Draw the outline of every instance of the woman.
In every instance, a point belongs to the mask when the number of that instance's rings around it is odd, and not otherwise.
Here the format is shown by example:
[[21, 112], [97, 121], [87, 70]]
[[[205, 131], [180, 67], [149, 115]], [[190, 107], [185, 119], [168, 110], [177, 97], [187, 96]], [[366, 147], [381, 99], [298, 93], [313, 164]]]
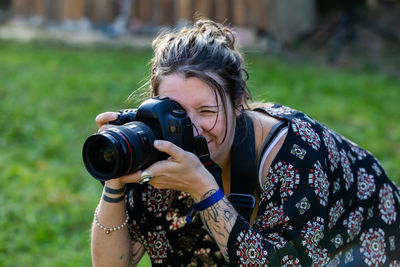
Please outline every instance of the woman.
[[[153, 143], [155, 148], [170, 155], [170, 159], [157, 162], [144, 170], [106, 182], [102, 198], [96, 211], [92, 232], [92, 256], [94, 265], [118, 266], [135, 265], [146, 251], [154, 265], [179, 265], [188, 266], [211, 265], [333, 265], [400, 265], [399, 189], [388, 179], [380, 164], [372, 155], [303, 113], [280, 105], [264, 106], [252, 111], [247, 102], [250, 97], [246, 84], [247, 76], [240, 53], [236, 50], [234, 36], [228, 28], [208, 20], [199, 20], [191, 27], [176, 33], [161, 34], [153, 43], [154, 54], [150, 87], [153, 96], [166, 96], [178, 102], [186, 111], [194, 126], [194, 134], [202, 135], [206, 138], [211, 157], [222, 169], [223, 193], [214, 178], [193, 153], [185, 151], [167, 141], [159, 140]], [[231, 179], [242, 164], [232, 164], [233, 149], [239, 142], [234, 137], [240, 135], [249, 136], [248, 151], [259, 163], [247, 171], [254, 173], [257, 184], [252, 192], [256, 198], [256, 205], [249, 220], [239, 215], [227, 197], [231, 192]], [[108, 112], [99, 115], [95, 120], [102, 131], [108, 127], [107, 123], [116, 119], [116, 114]], [[191, 223], [184, 220], [195, 202], [202, 207]], [[141, 179], [150, 179], [149, 183], [137, 184]], [[249, 181], [242, 180], [243, 186]]]

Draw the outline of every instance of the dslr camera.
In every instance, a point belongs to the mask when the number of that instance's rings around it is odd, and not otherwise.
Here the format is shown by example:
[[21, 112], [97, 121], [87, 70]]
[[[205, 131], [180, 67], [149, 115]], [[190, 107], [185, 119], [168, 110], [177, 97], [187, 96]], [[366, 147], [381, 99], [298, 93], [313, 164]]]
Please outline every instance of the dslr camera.
[[[192, 123], [185, 111], [178, 103], [166, 97], [154, 97], [145, 101], [136, 110], [120, 110], [118, 119], [110, 123], [116, 126], [92, 135], [88, 137], [84, 144], [82, 153], [85, 166], [89, 173], [95, 178], [101, 181], [105, 181], [111, 179], [116, 178], [144, 169], [155, 162], [161, 160], [166, 159], [168, 155], [157, 150], [153, 147], [153, 142], [158, 139], [166, 140], [171, 142], [185, 150], [189, 151], [193, 151], [193, 132]], [[208, 153], [207, 143], [204, 148]]]

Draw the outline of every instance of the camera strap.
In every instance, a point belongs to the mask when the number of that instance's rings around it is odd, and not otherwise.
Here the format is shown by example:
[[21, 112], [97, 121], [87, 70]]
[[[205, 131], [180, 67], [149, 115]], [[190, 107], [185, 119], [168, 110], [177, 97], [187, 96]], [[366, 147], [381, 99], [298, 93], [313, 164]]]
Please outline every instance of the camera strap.
[[[253, 195], [255, 187], [256, 177], [255, 148], [253, 125], [250, 119], [243, 114], [237, 119], [234, 140], [232, 147], [231, 154], [231, 193], [227, 197], [237, 212], [249, 222], [255, 203], [255, 199]], [[206, 140], [203, 136], [200, 135], [193, 138], [193, 146], [195, 154], [206, 168], [214, 177], [221, 190], [223, 190], [223, 187], [221, 175], [222, 170], [219, 165], [212, 161], [209, 152]], [[190, 223], [197, 209], [192, 209], [192, 210], [187, 217]]]
[[[231, 150], [231, 192], [227, 197], [237, 212], [244, 218], [249, 221], [255, 205], [254, 190], [255, 192], [257, 177], [257, 165], [255, 159], [255, 142], [253, 125], [251, 119], [243, 112], [237, 119], [234, 139]], [[194, 136], [193, 141], [194, 151], [202, 163], [206, 168], [214, 177], [221, 189], [223, 189], [221, 174], [222, 170], [216, 163], [211, 160], [206, 140], [203, 136]]]
[[251, 119], [243, 112], [237, 119], [234, 139], [231, 150], [231, 192], [228, 199], [239, 214], [248, 221], [249, 221], [255, 205], [254, 193], [256, 188], [257, 174], [257, 166], [255, 158], [255, 145], [254, 128]]
[[[279, 122], [272, 127], [262, 146], [256, 161], [255, 150], [255, 145], [254, 128], [251, 119], [244, 113], [237, 118], [236, 124], [235, 135], [231, 151], [231, 193], [228, 198], [239, 214], [247, 220], [249, 221], [255, 205], [254, 193], [259, 187], [257, 186], [258, 176], [258, 171], [260, 167], [261, 159], [266, 149], [287, 124], [286, 120]], [[255, 111], [264, 111], [258, 109]]]
[[[237, 212], [244, 218], [249, 221], [255, 205], [255, 201], [254, 194], [257, 188], [259, 161], [261, 159], [256, 160], [255, 149], [255, 140], [253, 124], [251, 118], [243, 112], [236, 120], [235, 135], [231, 150], [231, 192], [227, 197]], [[202, 136], [197, 136], [193, 138], [194, 151], [202, 163], [214, 177], [221, 189], [223, 189], [221, 174], [222, 170], [211, 158], [208, 149], [206, 139]], [[276, 124], [271, 130], [264, 142], [259, 157], [263, 154], [265, 149], [275, 137], [282, 127], [286, 125], [285, 121]]]

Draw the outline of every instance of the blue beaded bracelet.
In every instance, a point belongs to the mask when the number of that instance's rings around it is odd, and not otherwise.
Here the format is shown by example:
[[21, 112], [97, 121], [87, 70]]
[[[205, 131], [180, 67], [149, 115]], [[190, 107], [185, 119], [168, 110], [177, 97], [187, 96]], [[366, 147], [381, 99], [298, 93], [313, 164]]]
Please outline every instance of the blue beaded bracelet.
[[216, 203], [224, 197], [224, 193], [220, 187], [219, 190], [214, 193], [210, 196], [203, 200], [199, 202], [194, 204], [188, 215], [186, 217], [186, 221], [190, 223], [192, 222], [193, 218], [198, 211], [201, 211], [206, 209], [210, 207]]

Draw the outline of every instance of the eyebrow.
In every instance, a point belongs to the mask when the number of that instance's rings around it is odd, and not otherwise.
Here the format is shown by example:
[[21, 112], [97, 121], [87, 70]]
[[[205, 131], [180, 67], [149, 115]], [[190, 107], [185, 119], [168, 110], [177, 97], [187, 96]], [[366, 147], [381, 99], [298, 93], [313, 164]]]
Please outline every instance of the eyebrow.
[[218, 110], [219, 106], [220, 105], [203, 105], [198, 108], [217, 108]]

